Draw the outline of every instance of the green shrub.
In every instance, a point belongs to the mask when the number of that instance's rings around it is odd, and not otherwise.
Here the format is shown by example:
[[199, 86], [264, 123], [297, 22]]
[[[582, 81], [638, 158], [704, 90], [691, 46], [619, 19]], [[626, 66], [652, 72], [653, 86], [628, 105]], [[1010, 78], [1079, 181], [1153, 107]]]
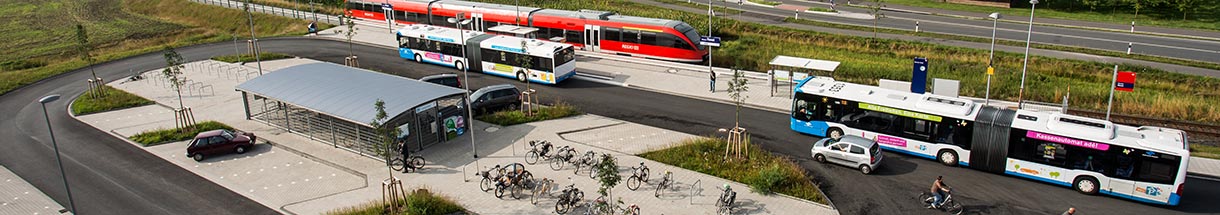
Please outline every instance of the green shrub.
[[[245, 62], [256, 62], [256, 56], [251, 54], [242, 54], [240, 55], [229, 55], [213, 57], [211, 59], [213, 60], [230, 63]], [[259, 60], [264, 61], [282, 59], [295, 57], [290, 55], [278, 53], [264, 52], [260, 52], [259, 56], [257, 56]]]
[[103, 95], [98, 98], [91, 97], [89, 91], [81, 95], [71, 104], [71, 110], [74, 115], [82, 115], [121, 109], [146, 105], [153, 104], [154, 102], [118, 89], [103, 84], [102, 89]]
[[1190, 144], [1189, 146], [1192, 156], [1216, 159], [1220, 159], [1220, 147], [1210, 145], [1196, 144]]
[[808, 9], [808, 11], [821, 12], [827, 12], [836, 13], [837, 11], [837, 10], [825, 8], [816, 7], [812, 7]]
[[577, 108], [569, 104], [561, 102], [551, 106], [546, 106], [538, 109], [533, 116], [526, 116], [522, 111], [516, 110], [504, 110], [478, 117], [479, 120], [486, 122], [503, 126], [513, 125], [538, 121], [562, 118], [581, 114]]
[[773, 155], [757, 147], [750, 146], [747, 153], [749, 160], [724, 160], [727, 142], [723, 139], [707, 137], [700, 137], [681, 141], [674, 147], [643, 153], [638, 156], [655, 161], [747, 184], [756, 192], [765, 194], [780, 193], [811, 201], [825, 203], [824, 198], [810, 176], [795, 163], [785, 158]]
[[12, 60], [10, 61], [0, 62], [0, 71], [14, 71], [27, 69], [41, 67], [47, 65], [41, 62], [28, 60]]
[[[450, 199], [433, 193], [426, 189], [419, 189], [411, 192], [405, 199], [406, 207], [403, 214], [416, 215], [436, 215], [462, 213], [465, 209]], [[387, 205], [383, 204], [379, 200], [368, 203], [348, 208], [343, 208], [326, 213], [329, 215], [381, 215], [386, 214]]]
[[233, 130], [233, 128], [220, 122], [210, 121], [207, 121], [198, 123], [192, 128], [185, 131], [176, 128], [172, 129], [164, 129], [147, 131], [131, 136], [130, 139], [146, 146], [153, 146], [173, 142], [189, 140], [195, 137], [198, 132], [209, 131], [219, 129]]

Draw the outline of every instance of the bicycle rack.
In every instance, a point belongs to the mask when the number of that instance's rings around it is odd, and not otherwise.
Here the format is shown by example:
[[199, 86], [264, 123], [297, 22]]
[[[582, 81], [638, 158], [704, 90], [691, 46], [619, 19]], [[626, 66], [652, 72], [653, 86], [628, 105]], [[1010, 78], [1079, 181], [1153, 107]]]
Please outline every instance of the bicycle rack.
[[697, 186], [701, 184], [701, 179], [699, 179], [691, 185], [689, 199], [689, 204], [693, 205], [693, 201], [696, 194], [701, 194], [702, 189], [696, 189]]

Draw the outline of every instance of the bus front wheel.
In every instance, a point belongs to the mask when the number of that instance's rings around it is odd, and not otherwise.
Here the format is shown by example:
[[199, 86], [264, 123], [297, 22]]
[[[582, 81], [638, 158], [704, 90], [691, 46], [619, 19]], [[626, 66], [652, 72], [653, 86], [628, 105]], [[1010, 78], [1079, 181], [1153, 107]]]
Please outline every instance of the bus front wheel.
[[417, 54], [415, 54], [415, 61], [418, 63], [422, 63], [422, 59], [421, 55]]
[[463, 62], [459, 61], [455, 62], [455, 68], [460, 71], [465, 71], [465, 66]]
[[955, 166], [958, 162], [958, 158], [956, 153], [951, 150], [943, 150], [938, 153], [938, 160], [943, 164], [947, 166]]
[[528, 77], [527, 77], [523, 71], [519, 71], [516, 76], [518, 80], [522, 82], [526, 82]]
[[826, 137], [829, 137], [834, 139], [837, 140], [841, 139], [843, 135], [843, 131], [841, 129], [837, 128], [832, 128], [828, 130], [827, 133]]

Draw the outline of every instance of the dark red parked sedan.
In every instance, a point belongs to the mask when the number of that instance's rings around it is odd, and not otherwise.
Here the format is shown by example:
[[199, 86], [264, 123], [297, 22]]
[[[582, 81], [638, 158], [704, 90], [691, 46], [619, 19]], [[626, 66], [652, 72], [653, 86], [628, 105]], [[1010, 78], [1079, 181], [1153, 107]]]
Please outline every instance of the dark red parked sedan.
[[244, 153], [252, 148], [257, 137], [252, 133], [236, 132], [221, 129], [198, 133], [195, 138], [190, 144], [187, 149], [187, 155], [197, 161], [203, 160], [204, 156], [208, 156], [232, 152], [240, 154]]

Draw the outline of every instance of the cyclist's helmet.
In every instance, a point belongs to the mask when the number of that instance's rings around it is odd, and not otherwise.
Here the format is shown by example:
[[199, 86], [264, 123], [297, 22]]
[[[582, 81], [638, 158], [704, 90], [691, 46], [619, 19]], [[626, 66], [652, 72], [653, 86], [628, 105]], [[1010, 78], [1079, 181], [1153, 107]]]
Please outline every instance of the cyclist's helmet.
[[723, 183], [723, 188], [728, 189], [731, 187], [726, 183], [724, 185]]

